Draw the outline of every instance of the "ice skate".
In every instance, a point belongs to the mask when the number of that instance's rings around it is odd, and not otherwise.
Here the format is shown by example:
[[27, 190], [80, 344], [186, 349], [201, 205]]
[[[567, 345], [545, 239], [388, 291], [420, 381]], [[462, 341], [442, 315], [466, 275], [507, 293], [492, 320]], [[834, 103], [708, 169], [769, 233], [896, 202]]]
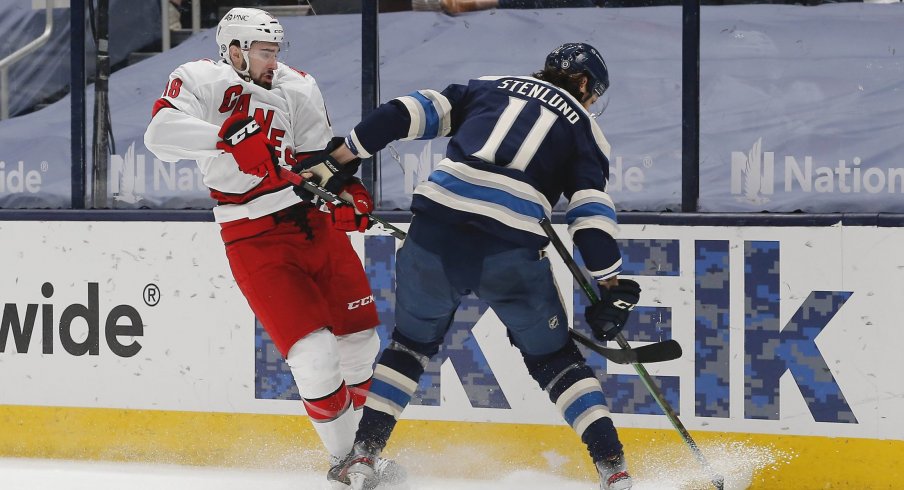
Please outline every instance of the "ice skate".
[[331, 482], [347, 482], [348, 487], [352, 490], [374, 490], [380, 483], [375, 465], [378, 461], [377, 452], [369, 449], [364, 443], [356, 443], [352, 449], [338, 465], [331, 467], [328, 473], [328, 478]]
[[330, 456], [330, 467], [327, 474], [327, 479], [330, 485], [330, 490], [347, 490], [350, 486], [350, 480], [346, 477], [344, 478], [340, 477], [340, 473], [343, 467], [341, 458], [334, 456]]
[[632, 478], [627, 471], [627, 467], [623, 455], [620, 454], [612, 458], [596, 462], [595, 464], [601, 479], [601, 490], [627, 490], [632, 488], [633, 484]]
[[[407, 471], [400, 465], [393, 460], [376, 457], [373, 466], [373, 471], [380, 490], [406, 490], [409, 488], [407, 484]], [[350, 488], [354, 488], [350, 479], [348, 469], [350, 465], [344, 465], [345, 460], [331, 455], [330, 460], [330, 468], [327, 474], [327, 480], [329, 481], [331, 490], [346, 490]]]

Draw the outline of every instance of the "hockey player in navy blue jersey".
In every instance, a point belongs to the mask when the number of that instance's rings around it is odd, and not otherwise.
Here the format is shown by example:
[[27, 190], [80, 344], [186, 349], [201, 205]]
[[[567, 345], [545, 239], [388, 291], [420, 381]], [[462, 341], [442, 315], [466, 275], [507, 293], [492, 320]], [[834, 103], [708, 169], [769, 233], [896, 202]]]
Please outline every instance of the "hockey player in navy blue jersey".
[[[598, 380], [568, 334], [567, 317], [547, 259], [539, 253], [550, 242], [538, 223], [563, 194], [568, 201], [566, 216], [568, 228], [600, 290], [602, 301], [583, 312], [597, 340], [610, 340], [619, 334], [641, 291], [636, 282], [618, 279], [622, 260], [614, 237], [618, 229], [614, 204], [605, 191], [609, 170], [609, 144], [588, 109], [609, 88], [608, 71], [598, 50], [584, 43], [568, 43], [549, 53], [543, 70], [530, 76], [486, 77], [448, 86], [444, 91], [422, 90], [384, 103], [355, 127], [342, 146], [332, 153], [338, 162], [370, 156], [393, 141], [451, 136], [445, 157], [425, 182], [415, 188], [412, 204], [413, 217], [408, 237], [397, 256], [396, 324], [390, 345], [381, 353], [352, 452], [342, 462], [338, 472], [354, 488], [374, 488], [373, 466], [416, 388], [429, 359], [437, 353], [462, 297], [472, 292], [488, 303], [505, 325], [513, 345], [520, 350], [528, 370], [584, 442], [600, 476], [602, 490], [631, 488], [622, 448]], [[325, 185], [331, 172], [321, 167], [313, 170]]]

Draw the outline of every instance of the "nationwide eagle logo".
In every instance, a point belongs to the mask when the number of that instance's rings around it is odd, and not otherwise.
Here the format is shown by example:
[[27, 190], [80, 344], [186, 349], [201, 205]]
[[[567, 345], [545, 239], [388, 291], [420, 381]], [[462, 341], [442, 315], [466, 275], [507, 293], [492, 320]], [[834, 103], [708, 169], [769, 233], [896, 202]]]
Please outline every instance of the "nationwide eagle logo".
[[731, 159], [732, 176], [731, 191], [738, 201], [759, 204], [769, 202], [769, 198], [764, 195], [772, 195], [774, 191], [774, 152], [762, 152], [762, 138], [758, 138], [746, 155], [741, 152], [733, 152]]
[[132, 204], [142, 200], [146, 191], [145, 178], [145, 155], [136, 154], [134, 141], [128, 148], [124, 155], [112, 155], [110, 163], [111, 165], [109, 181], [109, 188], [114, 200]]

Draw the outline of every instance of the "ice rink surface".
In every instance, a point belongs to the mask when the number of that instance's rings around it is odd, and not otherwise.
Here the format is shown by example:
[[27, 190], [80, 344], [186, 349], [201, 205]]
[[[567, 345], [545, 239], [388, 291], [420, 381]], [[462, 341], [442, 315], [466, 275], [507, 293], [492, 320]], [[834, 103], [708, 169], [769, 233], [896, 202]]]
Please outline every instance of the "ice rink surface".
[[[296, 471], [271, 471], [181, 467], [117, 463], [93, 463], [66, 461], [29, 460], [0, 459], [0, 480], [4, 489], [11, 490], [247, 490], [255, 489], [268, 490], [329, 490], [323, 473]], [[589, 490], [597, 487], [591, 481], [577, 482], [532, 472], [520, 472], [503, 477], [497, 481], [412, 478], [412, 490], [483, 490], [495, 488], [578, 490]]]
[[[311, 469], [262, 470], [126, 463], [23, 459], [0, 459], [0, 487], [4, 490], [309, 490], [330, 489], [325, 479], [325, 468]], [[581, 481], [541, 472], [528, 470], [508, 473], [491, 480], [440, 478], [425, 476], [429, 473], [418, 468], [418, 461], [403, 457], [411, 475], [409, 480], [411, 490], [478, 490], [501, 489], [536, 490], [599, 490], [599, 483], [589, 475]], [[634, 490], [676, 490], [688, 488], [706, 488], [707, 484], [698, 463], [687, 458], [685, 454], [673, 454], [670, 451], [637, 459], [632, 463], [643, 477], [636, 478]], [[740, 445], [727, 445], [720, 451], [708, 451], [711, 465], [724, 476], [726, 490], [739, 490], [749, 487], [757, 471], [770, 471], [794, 457], [768, 448]], [[437, 464], [436, 460], [425, 463]]]

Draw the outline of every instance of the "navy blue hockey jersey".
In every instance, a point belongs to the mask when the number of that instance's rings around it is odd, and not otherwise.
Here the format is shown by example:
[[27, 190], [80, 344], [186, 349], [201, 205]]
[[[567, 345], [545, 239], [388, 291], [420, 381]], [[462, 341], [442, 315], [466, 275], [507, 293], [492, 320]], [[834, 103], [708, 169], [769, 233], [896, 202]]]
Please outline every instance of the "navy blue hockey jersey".
[[614, 205], [605, 190], [609, 169], [609, 145], [596, 122], [575, 98], [560, 88], [530, 76], [481, 77], [464, 85], [452, 84], [442, 92], [423, 90], [387, 102], [363, 119], [345, 140], [349, 148], [360, 157], [368, 157], [393, 141], [451, 136], [445, 157], [426, 180], [415, 189], [411, 208], [416, 214], [454, 223], [470, 223], [504, 239], [529, 247], [544, 248], [549, 240], [537, 222], [549, 213], [563, 192], [569, 203], [566, 213], [568, 228], [594, 278], [599, 280], [617, 275], [621, 268], [621, 257], [614, 239], [618, 229]]

